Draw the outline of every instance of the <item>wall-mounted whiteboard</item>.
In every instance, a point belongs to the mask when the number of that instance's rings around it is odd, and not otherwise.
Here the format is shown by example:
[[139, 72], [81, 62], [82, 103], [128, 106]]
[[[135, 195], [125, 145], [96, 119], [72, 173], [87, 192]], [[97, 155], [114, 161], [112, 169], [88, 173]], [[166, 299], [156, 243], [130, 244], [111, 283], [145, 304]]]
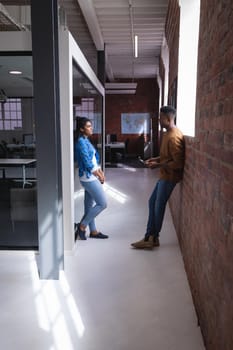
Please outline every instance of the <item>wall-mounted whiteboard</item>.
[[124, 134], [142, 134], [149, 133], [150, 118], [150, 114], [148, 113], [122, 113], [121, 116], [121, 133]]

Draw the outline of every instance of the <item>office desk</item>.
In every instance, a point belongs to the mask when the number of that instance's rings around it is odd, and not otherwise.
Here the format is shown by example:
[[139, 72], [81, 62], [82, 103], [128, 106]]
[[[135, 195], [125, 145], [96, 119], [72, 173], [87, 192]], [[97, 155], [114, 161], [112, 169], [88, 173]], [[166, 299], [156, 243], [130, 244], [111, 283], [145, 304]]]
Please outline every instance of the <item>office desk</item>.
[[9, 158], [18, 158], [18, 156], [19, 154], [20, 158], [34, 158], [35, 156], [35, 151], [36, 147], [35, 143], [29, 144], [25, 144], [21, 143], [19, 144], [7, 144], [6, 147], [7, 151], [5, 156]]
[[110, 147], [112, 149], [116, 148], [119, 149], [125, 149], [125, 143], [123, 142], [113, 142], [111, 143], [107, 143], [106, 142], [105, 147]]
[[[108, 157], [110, 162], [110, 164], [113, 159], [114, 161], [116, 157], [116, 153], [118, 149], [122, 154], [123, 157], [125, 157], [125, 143], [123, 142], [113, 142], [111, 143], [105, 143], [105, 151], [107, 155], [107, 151], [110, 150]], [[97, 147], [100, 148], [101, 148], [101, 144], [98, 144]]]
[[36, 162], [36, 159], [25, 159], [3, 158], [1, 159], [0, 157], [0, 166], [3, 167], [22, 167], [22, 175], [23, 189], [26, 184], [31, 184], [30, 182], [26, 181], [26, 166], [32, 164]]
[[35, 143], [29, 144], [25, 144], [19, 143], [21, 144], [7, 144], [6, 147], [7, 149], [12, 150], [18, 150], [31, 149], [35, 149]]
[[[105, 147], [110, 147], [112, 149], [116, 148], [119, 149], [125, 149], [125, 143], [123, 142], [114, 142], [110, 143], [105, 143]], [[101, 144], [98, 144], [97, 147], [100, 148], [101, 146]]]

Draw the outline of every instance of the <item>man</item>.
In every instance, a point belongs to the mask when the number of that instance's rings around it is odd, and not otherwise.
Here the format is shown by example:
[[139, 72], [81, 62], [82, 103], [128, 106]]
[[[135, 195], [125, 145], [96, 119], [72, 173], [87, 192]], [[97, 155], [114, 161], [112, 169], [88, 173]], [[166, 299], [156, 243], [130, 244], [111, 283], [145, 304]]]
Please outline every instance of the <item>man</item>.
[[159, 179], [149, 200], [149, 213], [145, 237], [141, 240], [131, 244], [135, 249], [152, 249], [160, 245], [159, 238], [159, 234], [162, 226], [166, 205], [167, 202], [175, 186], [182, 178], [184, 165], [185, 152], [184, 138], [180, 130], [176, 127], [175, 122], [176, 110], [171, 106], [163, 106], [160, 110], [160, 123], [162, 130], [164, 127], [167, 131], [163, 134], [159, 157], [148, 159], [145, 163], [150, 169], [160, 168], [160, 174]]

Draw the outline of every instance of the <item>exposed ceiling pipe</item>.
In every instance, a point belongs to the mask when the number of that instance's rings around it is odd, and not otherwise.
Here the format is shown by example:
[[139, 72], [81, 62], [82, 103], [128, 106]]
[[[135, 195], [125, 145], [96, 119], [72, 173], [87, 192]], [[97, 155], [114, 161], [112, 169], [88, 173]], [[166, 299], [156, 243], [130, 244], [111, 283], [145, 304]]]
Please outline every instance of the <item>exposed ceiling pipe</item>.
[[132, 47], [132, 51], [134, 54], [134, 28], [133, 13], [133, 9], [132, 0], [129, 0], [129, 9], [130, 19], [131, 31]]

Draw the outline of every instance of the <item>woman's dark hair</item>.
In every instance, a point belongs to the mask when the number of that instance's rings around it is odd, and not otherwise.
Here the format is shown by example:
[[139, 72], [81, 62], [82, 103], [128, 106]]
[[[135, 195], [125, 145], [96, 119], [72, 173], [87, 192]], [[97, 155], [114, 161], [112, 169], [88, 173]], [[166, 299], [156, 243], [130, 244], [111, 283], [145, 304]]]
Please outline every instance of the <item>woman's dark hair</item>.
[[82, 129], [83, 129], [87, 123], [88, 122], [92, 123], [91, 122], [91, 120], [85, 117], [78, 117], [76, 120], [76, 128], [77, 136], [83, 135], [81, 134], [83, 133], [79, 130]]

